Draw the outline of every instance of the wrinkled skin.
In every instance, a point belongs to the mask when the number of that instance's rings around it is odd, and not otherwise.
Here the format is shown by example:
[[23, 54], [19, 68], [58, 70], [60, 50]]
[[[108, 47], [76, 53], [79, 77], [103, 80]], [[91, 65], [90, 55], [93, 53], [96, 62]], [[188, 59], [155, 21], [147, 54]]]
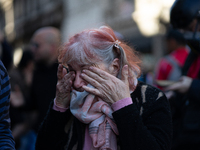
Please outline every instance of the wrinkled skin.
[[94, 67], [90, 67], [89, 70], [83, 70], [84, 73], [81, 74], [84, 79], [89, 83], [95, 87], [94, 89], [86, 86], [83, 86], [83, 89], [99, 97], [109, 104], [112, 104], [124, 98], [130, 97], [129, 87], [128, 78], [128, 67], [129, 66], [125, 65], [122, 70], [122, 76], [121, 80], [110, 74], [98, 68]]
[[72, 89], [72, 84], [75, 76], [74, 73], [75, 72], [71, 72], [67, 73], [66, 69], [61, 65], [59, 65], [58, 68], [57, 75], [58, 79], [56, 87], [56, 105], [63, 108], [67, 108], [69, 106], [70, 102], [70, 93]]
[[[65, 108], [69, 107], [71, 98], [70, 99], [70, 95], [72, 88], [77, 89], [85, 90], [92, 94], [96, 95], [102, 99], [110, 105], [124, 98], [130, 97], [129, 85], [128, 78], [128, 66], [126, 65], [123, 67], [122, 72], [121, 80], [102, 69], [96, 67], [90, 66], [91, 67], [81, 69], [80, 67], [73, 67], [76, 68], [68, 73], [65, 70], [62, 65], [59, 65], [57, 74], [58, 78], [57, 86], [56, 91], [56, 105], [60, 107]], [[96, 88], [91, 88], [87, 87], [87, 84], [91, 84]], [[77, 85], [81, 85], [81, 88], [77, 86]], [[82, 85], [80, 84], [78, 83], [83, 83]]]

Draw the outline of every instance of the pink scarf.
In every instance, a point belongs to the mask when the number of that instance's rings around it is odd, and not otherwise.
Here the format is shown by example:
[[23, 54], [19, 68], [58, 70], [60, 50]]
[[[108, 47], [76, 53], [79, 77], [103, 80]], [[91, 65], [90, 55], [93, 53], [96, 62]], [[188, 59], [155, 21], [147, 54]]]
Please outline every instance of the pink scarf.
[[[104, 150], [108, 149], [111, 150], [117, 150], [117, 144], [116, 135], [118, 135], [118, 130], [116, 125], [113, 119], [112, 114], [113, 111], [109, 105], [105, 102], [96, 96], [85, 91], [83, 92], [78, 92], [74, 90], [73, 89], [70, 105], [70, 109], [73, 115], [82, 122], [86, 124], [89, 124], [89, 135], [91, 136], [92, 140], [92, 145], [91, 150], [97, 150], [95, 149]], [[91, 87], [93, 86], [89, 85], [87, 85]]]

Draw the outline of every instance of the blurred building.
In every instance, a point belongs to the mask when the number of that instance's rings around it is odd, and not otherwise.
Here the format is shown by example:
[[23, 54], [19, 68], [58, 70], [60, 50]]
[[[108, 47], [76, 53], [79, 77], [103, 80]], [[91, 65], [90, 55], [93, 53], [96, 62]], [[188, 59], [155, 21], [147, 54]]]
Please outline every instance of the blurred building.
[[48, 25], [55, 26], [59, 28], [60, 28], [63, 16], [63, 1], [61, 0], [0, 0], [0, 16], [4, 15], [5, 16], [0, 19], [0, 29], [4, 31], [7, 38], [13, 45], [15, 47], [19, 47], [24, 45], [28, 43], [31, 37], [35, 30], [43, 26], [50, 26]]
[[5, 34], [10, 42], [12, 43], [14, 48], [21, 48], [28, 43], [34, 31], [43, 26], [54, 26], [61, 29], [63, 41], [64, 42], [75, 33], [87, 28], [96, 27], [103, 25], [108, 25], [111, 27], [117, 32], [122, 35], [123, 39], [136, 48], [136, 50], [149, 55], [156, 59], [163, 55], [165, 47], [163, 41], [163, 37], [165, 30], [169, 24], [169, 14], [169, 9], [174, 0], [0, 0], [0, 29], [5, 31]]

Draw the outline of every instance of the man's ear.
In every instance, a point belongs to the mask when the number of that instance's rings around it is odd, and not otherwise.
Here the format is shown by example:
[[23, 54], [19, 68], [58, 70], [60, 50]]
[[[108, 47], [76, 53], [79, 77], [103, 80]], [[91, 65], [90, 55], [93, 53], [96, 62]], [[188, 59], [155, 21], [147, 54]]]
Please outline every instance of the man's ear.
[[117, 76], [120, 69], [120, 63], [118, 58], [115, 58], [112, 63], [111, 63], [109, 67], [109, 71], [112, 75]]

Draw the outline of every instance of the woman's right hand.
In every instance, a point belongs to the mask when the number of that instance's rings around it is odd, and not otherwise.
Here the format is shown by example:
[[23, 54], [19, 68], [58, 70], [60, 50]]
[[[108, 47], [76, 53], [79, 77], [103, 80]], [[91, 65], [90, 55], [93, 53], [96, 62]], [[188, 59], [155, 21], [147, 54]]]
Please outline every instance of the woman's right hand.
[[72, 72], [67, 73], [67, 70], [60, 64], [59, 63], [57, 74], [58, 82], [57, 80], [56, 91], [56, 97], [55, 101], [57, 106], [59, 107], [66, 108], [70, 105], [70, 101], [71, 99], [70, 94], [72, 89], [72, 85], [75, 75], [75, 73], [71, 71]]

